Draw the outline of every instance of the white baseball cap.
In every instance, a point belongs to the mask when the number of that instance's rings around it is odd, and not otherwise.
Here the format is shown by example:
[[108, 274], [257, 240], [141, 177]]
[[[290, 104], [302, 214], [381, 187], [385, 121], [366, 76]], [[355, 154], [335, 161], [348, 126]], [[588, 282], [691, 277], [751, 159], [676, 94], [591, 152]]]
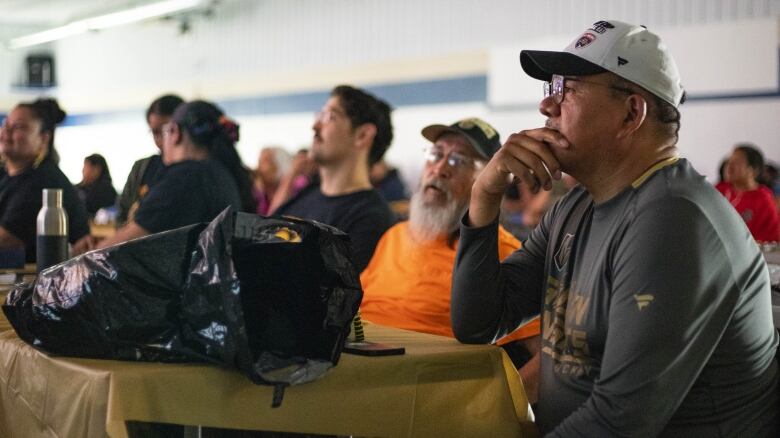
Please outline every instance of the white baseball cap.
[[602, 73], [608, 71], [640, 86], [678, 108], [683, 94], [683, 89], [676, 64], [666, 46], [657, 35], [651, 32], [644, 27], [613, 20], [596, 22], [571, 43], [562, 52], [522, 50], [520, 54], [520, 60], [523, 70], [532, 77], [550, 82], [552, 74], [580, 76]]

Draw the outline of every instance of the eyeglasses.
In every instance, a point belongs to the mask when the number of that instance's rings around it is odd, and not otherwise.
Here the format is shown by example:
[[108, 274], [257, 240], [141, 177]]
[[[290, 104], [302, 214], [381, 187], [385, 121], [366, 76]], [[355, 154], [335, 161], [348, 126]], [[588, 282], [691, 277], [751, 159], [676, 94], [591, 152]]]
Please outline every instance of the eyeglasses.
[[446, 158], [447, 165], [455, 169], [464, 169], [472, 167], [478, 168], [482, 163], [481, 161], [477, 161], [465, 155], [455, 151], [450, 151], [449, 153], [445, 153], [442, 149], [434, 146], [435, 147], [427, 147], [423, 149], [425, 160], [431, 164], [435, 164]]
[[594, 85], [604, 86], [609, 88], [629, 94], [635, 94], [636, 92], [630, 89], [602, 83], [586, 81], [574, 78], [565, 78], [565, 76], [553, 74], [550, 82], [544, 82], [543, 85], [544, 98], [552, 96], [556, 105], [560, 105], [563, 101], [565, 97], [566, 88], [565, 83], [567, 80], [572, 81]]
[[564, 96], [564, 89], [565, 77], [558, 75], [552, 75], [550, 82], [544, 82], [543, 85], [544, 98], [547, 98], [553, 95], [553, 99], [556, 104], [560, 104], [563, 100]]

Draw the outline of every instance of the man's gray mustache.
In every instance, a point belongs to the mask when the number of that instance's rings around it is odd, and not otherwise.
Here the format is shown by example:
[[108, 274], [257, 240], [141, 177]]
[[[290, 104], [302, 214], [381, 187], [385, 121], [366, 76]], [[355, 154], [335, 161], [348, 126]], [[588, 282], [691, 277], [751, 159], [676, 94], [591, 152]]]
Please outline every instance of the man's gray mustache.
[[444, 181], [439, 178], [433, 178], [425, 182], [422, 188], [424, 189], [430, 186], [434, 187], [446, 193], [449, 193], [449, 187]]

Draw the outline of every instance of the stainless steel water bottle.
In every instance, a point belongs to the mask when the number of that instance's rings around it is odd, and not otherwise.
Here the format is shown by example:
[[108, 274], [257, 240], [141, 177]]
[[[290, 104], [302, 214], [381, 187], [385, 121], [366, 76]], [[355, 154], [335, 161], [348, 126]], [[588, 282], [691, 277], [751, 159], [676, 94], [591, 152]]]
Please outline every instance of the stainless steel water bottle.
[[45, 188], [42, 192], [43, 205], [37, 216], [37, 230], [36, 263], [38, 272], [68, 259], [68, 218], [63, 206], [63, 190], [56, 188]]

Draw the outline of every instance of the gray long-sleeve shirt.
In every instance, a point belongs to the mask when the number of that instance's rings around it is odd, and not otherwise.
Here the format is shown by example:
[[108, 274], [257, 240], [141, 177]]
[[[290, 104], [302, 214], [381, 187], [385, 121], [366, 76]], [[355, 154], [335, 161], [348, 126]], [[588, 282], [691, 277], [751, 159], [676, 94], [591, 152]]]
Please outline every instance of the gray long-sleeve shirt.
[[769, 279], [765, 262], [745, 225], [730, 205], [683, 159], [654, 170], [609, 201], [595, 206], [583, 187], [576, 188], [549, 211], [521, 249], [499, 264], [497, 257], [495, 224], [476, 229], [463, 225], [453, 277], [451, 312], [455, 335], [463, 342], [489, 342], [518, 326], [524, 318], [542, 310], [542, 358], [537, 423], [543, 433], [560, 437], [656, 436], [715, 437], [738, 436], [776, 436], [778, 405], [777, 333], [772, 324]]

